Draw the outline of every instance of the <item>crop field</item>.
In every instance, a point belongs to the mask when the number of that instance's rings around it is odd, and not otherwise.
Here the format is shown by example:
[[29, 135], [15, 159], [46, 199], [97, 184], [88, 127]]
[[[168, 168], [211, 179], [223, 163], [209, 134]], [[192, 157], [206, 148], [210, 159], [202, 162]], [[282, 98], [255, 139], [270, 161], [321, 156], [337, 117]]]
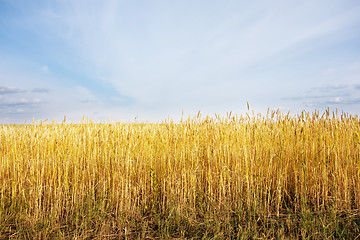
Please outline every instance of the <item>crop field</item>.
[[76, 124], [44, 123], [0, 126], [0, 239], [360, 239], [360, 121], [358, 115], [340, 114], [328, 110], [323, 113], [317, 111], [291, 115], [269, 110], [265, 116], [253, 114], [203, 117], [200, 115], [175, 123], [170, 119], [160, 123], [95, 123], [88, 119]]

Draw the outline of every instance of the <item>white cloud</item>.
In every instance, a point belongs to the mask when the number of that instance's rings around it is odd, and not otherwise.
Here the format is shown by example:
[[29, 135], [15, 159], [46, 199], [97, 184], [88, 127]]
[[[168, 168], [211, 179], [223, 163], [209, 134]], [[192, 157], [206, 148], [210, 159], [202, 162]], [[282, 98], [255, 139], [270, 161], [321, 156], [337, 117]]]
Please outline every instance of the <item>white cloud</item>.
[[339, 103], [343, 101], [343, 98], [341, 97], [336, 97], [331, 100], [331, 101], [335, 103]]
[[[219, 14], [211, 4], [199, 12], [186, 11], [186, 17], [178, 13], [179, 9], [173, 8], [169, 5], [165, 7], [166, 11], [157, 10], [151, 11], [133, 9], [133, 5], [109, 1], [97, 6], [86, 3], [86, 7], [80, 2], [72, 2], [72, 11], [60, 14], [71, 32], [67, 38], [83, 56], [91, 62], [100, 75], [104, 71], [110, 76], [106, 79], [123, 92], [135, 98], [144, 104], [158, 104], [164, 100], [165, 93], [175, 96], [181, 95], [207, 84], [206, 91], [198, 93], [210, 98], [209, 91], [215, 91], [218, 86], [228, 81], [235, 81], [237, 75], [253, 65], [272, 62], [272, 58], [285, 59], [293, 51], [300, 51], [303, 43], [315, 40], [321, 37], [332, 38], [345, 26], [349, 25], [354, 18], [354, 10], [335, 13], [336, 5], [323, 2], [305, 2], [296, 6], [279, 1], [263, 6], [259, 3], [243, 8], [235, 5], [232, 9], [226, 9], [228, 17]], [[210, 17], [209, 13], [216, 13]], [[242, 85], [248, 85], [244, 81]], [[318, 9], [322, 10], [319, 15]]]

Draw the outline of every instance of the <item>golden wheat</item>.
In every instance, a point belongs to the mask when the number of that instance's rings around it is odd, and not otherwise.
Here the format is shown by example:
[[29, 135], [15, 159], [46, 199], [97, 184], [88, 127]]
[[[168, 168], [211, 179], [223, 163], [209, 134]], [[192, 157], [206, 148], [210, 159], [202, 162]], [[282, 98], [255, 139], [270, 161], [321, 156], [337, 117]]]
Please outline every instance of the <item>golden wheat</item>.
[[[348, 213], [358, 217], [360, 201], [360, 122], [358, 116], [343, 114], [339, 116], [327, 110], [324, 114], [303, 112], [295, 116], [273, 111], [264, 116], [259, 115], [231, 116], [221, 117], [217, 114], [215, 118], [198, 116], [176, 123], [170, 120], [155, 124], [143, 123], [126, 124], [122, 123], [96, 124], [89, 120], [80, 124], [58, 124], [6, 125], [0, 126], [0, 236], [48, 238], [86, 238], [90, 237], [109, 238], [132, 236], [145, 237], [151, 229], [155, 231], [166, 228], [169, 235], [172, 230], [176, 236], [186, 237], [185, 232], [197, 225], [217, 223], [225, 238], [236, 238], [246, 225], [246, 221], [255, 216], [262, 221], [264, 226], [274, 219], [306, 213]], [[135, 235], [138, 231], [144, 235]]]

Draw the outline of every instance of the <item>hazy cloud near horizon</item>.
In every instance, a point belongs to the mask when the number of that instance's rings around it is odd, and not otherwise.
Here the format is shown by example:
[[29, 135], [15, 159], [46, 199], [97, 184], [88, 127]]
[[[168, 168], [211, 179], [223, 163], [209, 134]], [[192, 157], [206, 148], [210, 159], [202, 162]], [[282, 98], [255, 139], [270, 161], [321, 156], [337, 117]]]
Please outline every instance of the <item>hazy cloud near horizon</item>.
[[343, 105], [356, 105], [360, 104], [360, 95], [359, 91], [360, 89], [358, 84], [342, 84], [336, 85], [329, 85], [321, 87], [313, 88], [307, 91], [307, 95], [299, 95], [288, 97], [284, 97], [283, 100], [296, 101], [303, 101], [304, 106], [312, 104], [313, 107], [322, 109], [326, 107], [337, 108]]
[[351, 1], [320, 0], [299, 2], [279, 0], [269, 2], [259, 1], [244, 2], [232, 1], [131, 2], [106, 0], [102, 1], [39, 1], [5, 0], [0, 3], [0, 123], [13, 122], [22, 122], [26, 119], [38, 118], [62, 119], [65, 114], [70, 120], [79, 121], [84, 114], [98, 121], [104, 121], [108, 119], [131, 121], [137, 116], [139, 120], [160, 121], [170, 116], [178, 119], [183, 109], [186, 114], [193, 114], [199, 110], [206, 114], [223, 113], [230, 111], [241, 113], [245, 111], [247, 101], [256, 112], [263, 112], [269, 107], [273, 109], [279, 108], [293, 112], [331, 107], [355, 114], [360, 112], [359, 90], [360, 80], [360, 1]]

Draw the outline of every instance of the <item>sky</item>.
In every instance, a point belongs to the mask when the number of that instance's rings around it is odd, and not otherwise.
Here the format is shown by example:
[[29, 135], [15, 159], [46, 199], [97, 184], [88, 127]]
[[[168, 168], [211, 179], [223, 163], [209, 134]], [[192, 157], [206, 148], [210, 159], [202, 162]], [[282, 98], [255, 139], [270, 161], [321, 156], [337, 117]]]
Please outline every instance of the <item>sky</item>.
[[184, 116], [195, 116], [199, 110], [203, 116], [218, 114], [223, 116], [230, 111], [234, 114], [244, 114], [247, 110], [247, 101], [254, 113], [265, 113], [268, 109], [297, 114], [303, 110], [324, 112], [327, 108], [356, 115], [360, 113], [360, 0], [305, 0], [241, 1], [185, 0], [181, 1], [61, 0], [0, 0], [0, 124], [19, 123], [44, 120], [61, 122], [66, 115], [67, 122], [80, 122], [83, 116], [98, 122], [120, 121], [127, 122], [158, 122], [169, 118], [177, 120]]

